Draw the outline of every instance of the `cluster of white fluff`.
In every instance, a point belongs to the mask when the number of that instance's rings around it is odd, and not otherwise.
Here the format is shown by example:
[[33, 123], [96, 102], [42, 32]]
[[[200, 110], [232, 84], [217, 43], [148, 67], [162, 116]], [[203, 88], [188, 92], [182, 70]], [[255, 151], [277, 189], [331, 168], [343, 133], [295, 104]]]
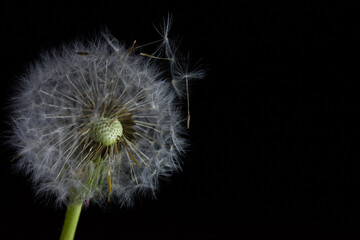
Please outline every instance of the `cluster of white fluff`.
[[[180, 168], [180, 156], [185, 150], [187, 145], [184, 137], [186, 125], [186, 115], [179, 110], [178, 105], [184, 99], [177, 95], [185, 92], [185, 84], [189, 79], [202, 77], [202, 71], [188, 72], [185, 64], [178, 60], [175, 48], [168, 37], [170, 19], [164, 21], [162, 36], [163, 40], [158, 50], [150, 55], [141, 54], [136, 46], [127, 48], [118, 42], [114, 37], [107, 33], [100, 35], [94, 40], [85, 43], [77, 42], [42, 55], [40, 59], [30, 67], [28, 73], [22, 76], [17, 87], [17, 94], [12, 100], [12, 117], [13, 135], [10, 141], [16, 148], [19, 155], [16, 166], [30, 176], [38, 194], [54, 194], [59, 204], [66, 204], [75, 200], [80, 200], [86, 203], [90, 201], [100, 204], [111, 200], [127, 205], [131, 204], [134, 194], [148, 191], [155, 193], [160, 176], [167, 176]], [[91, 126], [100, 119], [118, 120], [122, 124], [123, 134], [114, 145], [108, 146], [94, 140], [91, 136]], [[170, 76], [162, 71], [159, 67], [164, 61], [170, 65]]]

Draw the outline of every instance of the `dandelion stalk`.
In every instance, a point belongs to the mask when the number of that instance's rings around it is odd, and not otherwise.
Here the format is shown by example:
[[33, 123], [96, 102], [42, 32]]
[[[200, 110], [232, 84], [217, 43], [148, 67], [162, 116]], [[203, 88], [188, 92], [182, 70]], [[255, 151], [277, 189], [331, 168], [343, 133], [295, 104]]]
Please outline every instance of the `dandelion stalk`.
[[82, 207], [82, 202], [75, 202], [73, 203], [68, 205], [68, 207], [66, 213], [63, 227], [62, 232], [60, 238], [60, 240], [70, 240], [74, 239], [75, 233], [77, 226]]

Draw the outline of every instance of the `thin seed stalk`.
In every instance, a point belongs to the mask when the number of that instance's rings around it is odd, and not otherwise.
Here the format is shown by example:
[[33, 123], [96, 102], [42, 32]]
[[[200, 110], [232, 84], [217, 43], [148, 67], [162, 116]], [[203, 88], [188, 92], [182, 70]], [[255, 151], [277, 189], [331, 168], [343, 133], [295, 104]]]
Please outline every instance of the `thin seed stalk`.
[[81, 211], [82, 207], [82, 203], [80, 200], [79, 202], [75, 202], [70, 204], [69, 205], [66, 212], [65, 219], [62, 231], [60, 238], [60, 240], [73, 240], [74, 238], [77, 225]]

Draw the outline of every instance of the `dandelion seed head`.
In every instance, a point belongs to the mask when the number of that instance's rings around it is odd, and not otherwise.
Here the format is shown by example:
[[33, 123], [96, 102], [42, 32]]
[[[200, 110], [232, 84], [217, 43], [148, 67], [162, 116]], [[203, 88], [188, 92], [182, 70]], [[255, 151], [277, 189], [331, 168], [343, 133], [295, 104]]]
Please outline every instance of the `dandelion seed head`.
[[[118, 201], [122, 205], [131, 205], [135, 194], [149, 191], [155, 194], [160, 176], [169, 176], [180, 168], [180, 159], [187, 147], [184, 124], [186, 120], [179, 107], [180, 99], [172, 85], [157, 63], [161, 60], [140, 55], [138, 51], [131, 51], [121, 44], [109, 33], [103, 33], [93, 41], [83, 42], [78, 41], [42, 55], [38, 61], [32, 64], [27, 73], [20, 79], [16, 94], [12, 99], [12, 122], [13, 134], [10, 141], [21, 157], [17, 161], [16, 166], [30, 177], [39, 195], [55, 195], [58, 205], [67, 204], [74, 199], [102, 204], [108, 200]], [[170, 63], [175, 68], [176, 57], [169, 44], [168, 32], [170, 22], [162, 35], [167, 37], [159, 47], [164, 47], [172, 59]]]

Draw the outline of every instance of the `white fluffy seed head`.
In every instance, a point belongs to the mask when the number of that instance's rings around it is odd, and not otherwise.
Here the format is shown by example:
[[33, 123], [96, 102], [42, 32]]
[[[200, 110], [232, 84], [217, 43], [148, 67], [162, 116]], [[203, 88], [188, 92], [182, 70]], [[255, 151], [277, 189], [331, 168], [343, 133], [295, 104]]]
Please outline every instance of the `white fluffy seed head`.
[[[27, 74], [21, 78], [17, 94], [12, 100], [12, 125], [14, 133], [11, 138], [12, 145], [16, 147], [20, 157], [17, 161], [17, 167], [30, 175], [38, 193], [54, 194], [59, 204], [66, 204], [76, 198], [85, 202], [92, 201], [100, 204], [113, 199], [121, 204], [131, 205], [134, 193], [141, 193], [149, 190], [154, 193], [157, 189], [159, 176], [167, 176], [180, 168], [180, 155], [185, 151], [187, 144], [184, 137], [186, 117], [180, 111], [178, 106], [179, 100], [168, 76], [164, 75], [158, 65], [159, 59], [141, 56], [137, 51], [126, 48], [108, 33], [88, 43], [77, 42], [42, 56], [39, 62], [32, 65]], [[166, 48], [166, 57], [172, 59], [169, 64], [178, 72], [185, 68], [179, 67], [168, 38], [168, 27], [164, 27], [166, 38], [161, 46]], [[186, 81], [173, 75], [173, 81]]]

